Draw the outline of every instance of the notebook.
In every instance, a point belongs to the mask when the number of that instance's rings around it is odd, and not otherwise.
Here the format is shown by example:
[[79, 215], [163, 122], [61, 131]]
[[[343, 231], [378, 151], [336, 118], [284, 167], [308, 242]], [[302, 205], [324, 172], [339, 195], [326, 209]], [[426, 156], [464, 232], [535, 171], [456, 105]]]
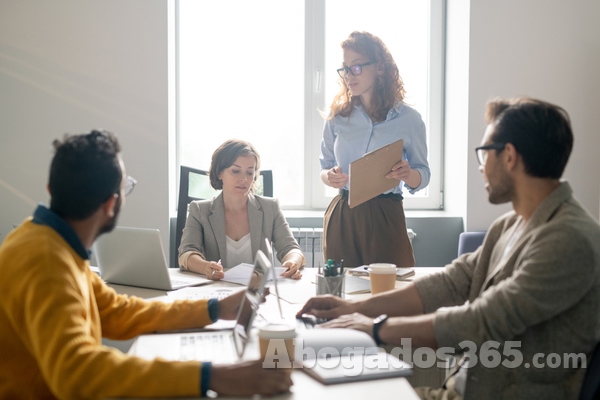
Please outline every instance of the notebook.
[[149, 360], [160, 357], [166, 360], [175, 361], [197, 360], [210, 361], [217, 363], [233, 363], [242, 357], [249, 338], [250, 330], [258, 309], [264, 297], [264, 289], [268, 271], [271, 265], [263, 252], [259, 250], [255, 258], [253, 274], [246, 290], [236, 320], [234, 329], [225, 331], [219, 331], [153, 334], [139, 336], [130, 354]]
[[[410, 268], [396, 268], [396, 279], [404, 279], [411, 276], [415, 275], [415, 271], [412, 267]], [[349, 270], [349, 273], [356, 276], [369, 276], [368, 267], [370, 266], [365, 265], [358, 267]]]
[[172, 290], [184, 287], [203, 284], [212, 282], [206, 278], [174, 269], [169, 272], [164, 255], [159, 230], [127, 227], [117, 227], [110, 233], [101, 235], [94, 244], [93, 248], [102, 279], [109, 283], [165, 290]]
[[295, 359], [302, 361], [304, 372], [324, 385], [412, 375], [413, 371], [410, 365], [400, 360], [392, 355], [380, 350], [371, 336], [363, 332], [349, 329], [315, 329], [299, 333], [303, 340], [302, 345], [297, 342], [295, 349]]

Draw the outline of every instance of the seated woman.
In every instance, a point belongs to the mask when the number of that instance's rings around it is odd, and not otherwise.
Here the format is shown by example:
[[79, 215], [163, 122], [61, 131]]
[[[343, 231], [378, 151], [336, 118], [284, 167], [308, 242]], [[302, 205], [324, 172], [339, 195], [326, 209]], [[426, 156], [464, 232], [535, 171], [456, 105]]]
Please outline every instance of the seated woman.
[[218, 280], [224, 277], [223, 268], [231, 268], [243, 262], [253, 263], [256, 252], [260, 249], [268, 255], [264, 238], [269, 238], [272, 242], [282, 266], [287, 269], [281, 276], [296, 279], [302, 278], [298, 269], [306, 263], [301, 250], [293, 236], [281, 211], [277, 200], [254, 195], [254, 185], [259, 174], [260, 156], [254, 147], [248, 142], [233, 139], [225, 142], [213, 153], [210, 169], [210, 183], [213, 188], [222, 192], [212, 200], [194, 201], [189, 205], [189, 213], [183, 233], [179, 250], [179, 264], [181, 269], [204, 274], [208, 279]]

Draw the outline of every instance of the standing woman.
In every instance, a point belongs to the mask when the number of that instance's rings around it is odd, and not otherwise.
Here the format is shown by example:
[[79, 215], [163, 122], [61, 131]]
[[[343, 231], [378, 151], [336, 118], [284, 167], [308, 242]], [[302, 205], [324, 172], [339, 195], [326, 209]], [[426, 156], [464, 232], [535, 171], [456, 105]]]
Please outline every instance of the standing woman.
[[[343, 66], [337, 70], [340, 77], [341, 90], [335, 97], [331, 106], [331, 113], [325, 123], [320, 155], [321, 179], [325, 184], [339, 190], [339, 195], [334, 198], [326, 210], [324, 221], [324, 259], [345, 260], [346, 265], [352, 267], [379, 262], [393, 263], [398, 267], [413, 267], [415, 262], [411, 243], [407, 235], [402, 193], [403, 185], [411, 194], [427, 186], [430, 178], [430, 170], [428, 166], [425, 127], [420, 115], [417, 111], [403, 103], [405, 92], [398, 69], [389, 51], [381, 39], [369, 33], [354, 31], [341, 45], [343, 52]], [[404, 139], [404, 148], [401, 161], [385, 176], [389, 179], [397, 179], [401, 181], [397, 187], [352, 209], [348, 207], [349, 165], [369, 152], [400, 139]]]
[[305, 260], [301, 250], [293, 236], [276, 200], [253, 194], [254, 185], [259, 174], [260, 156], [254, 147], [248, 142], [233, 139], [225, 142], [213, 153], [210, 169], [210, 183], [213, 188], [222, 192], [212, 200], [194, 201], [189, 205], [189, 213], [183, 233], [179, 250], [179, 264], [181, 269], [203, 274], [210, 279], [220, 279], [224, 277], [223, 268], [231, 268], [243, 262], [253, 264], [256, 252], [260, 249], [268, 255], [264, 238], [271, 240], [283, 267], [288, 268], [282, 276], [301, 279], [299, 268], [304, 265]]

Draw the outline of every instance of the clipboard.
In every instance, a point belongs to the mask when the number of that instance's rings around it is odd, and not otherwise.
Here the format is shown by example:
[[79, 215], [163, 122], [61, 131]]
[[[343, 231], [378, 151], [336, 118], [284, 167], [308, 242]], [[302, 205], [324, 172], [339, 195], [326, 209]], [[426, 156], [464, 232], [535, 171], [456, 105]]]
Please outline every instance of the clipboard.
[[393, 166], [402, 160], [403, 148], [403, 138], [366, 154], [361, 158], [351, 163], [349, 171], [350, 177], [350, 186], [348, 204], [351, 209], [399, 185], [400, 180], [392, 179], [387, 179], [385, 176], [391, 171]]

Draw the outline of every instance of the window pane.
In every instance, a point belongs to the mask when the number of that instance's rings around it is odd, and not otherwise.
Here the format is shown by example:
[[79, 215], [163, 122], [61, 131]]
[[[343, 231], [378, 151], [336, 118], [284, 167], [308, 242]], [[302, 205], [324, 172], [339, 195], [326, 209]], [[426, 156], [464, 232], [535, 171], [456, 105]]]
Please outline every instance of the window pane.
[[[429, 28], [429, 1], [399, 0], [372, 0], [367, 3], [356, 0], [326, 0], [325, 82], [325, 103], [328, 108], [340, 88], [338, 75], [336, 70], [342, 66], [343, 56], [340, 44], [354, 31], [366, 31], [379, 37], [389, 49], [399, 69], [407, 95], [405, 102], [417, 110], [427, 125], [428, 60]], [[425, 196], [427, 189], [417, 192], [416, 196]], [[407, 190], [403, 190], [404, 197], [411, 196]], [[327, 189], [326, 195], [338, 193]]]
[[209, 168], [211, 155], [217, 147], [227, 139], [236, 138], [250, 141], [261, 155], [261, 169], [273, 170], [274, 194], [284, 205], [303, 205], [304, 198], [304, 2], [274, 0], [248, 1], [213, 1], [181, 0], [179, 8], [179, 70], [180, 160], [181, 164], [205, 170]]

